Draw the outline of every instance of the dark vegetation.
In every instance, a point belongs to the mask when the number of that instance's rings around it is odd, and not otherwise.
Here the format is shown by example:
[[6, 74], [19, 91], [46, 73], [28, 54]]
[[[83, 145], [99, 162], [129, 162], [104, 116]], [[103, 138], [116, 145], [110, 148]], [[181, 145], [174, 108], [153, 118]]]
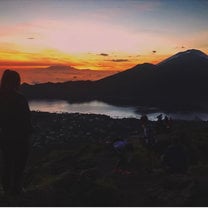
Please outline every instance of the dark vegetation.
[[191, 110], [195, 109], [202, 110], [207, 110], [208, 98], [207, 94], [208, 88], [208, 56], [202, 52], [194, 49], [179, 53], [156, 65], [146, 63], [139, 65], [127, 70], [108, 77], [97, 81], [83, 81], [59, 83], [49, 83], [34, 85], [22, 84], [22, 92], [30, 99], [62, 99], [67, 100], [70, 102], [96, 100], [105, 101], [109, 103], [118, 104], [136, 105], [150, 107], [157, 107], [169, 110]]
[[[30, 159], [26, 170], [25, 185], [26, 191], [22, 196], [11, 201], [9, 205], [1, 196], [0, 201], [0, 205], [5, 206], [112, 206], [202, 206], [207, 206], [208, 168], [208, 122], [203, 122], [173, 121], [173, 130], [169, 133], [164, 133], [157, 134], [158, 144], [155, 149], [149, 149], [144, 145], [142, 137], [142, 129], [139, 120], [131, 118], [125, 119], [113, 119], [107, 116], [102, 115], [72, 114], [56, 114], [32, 112], [32, 120], [34, 127], [34, 133], [32, 137], [32, 150]], [[159, 158], [169, 144], [171, 138], [177, 136], [179, 132], [186, 132], [184, 143], [189, 151], [191, 162], [190, 168], [186, 174], [169, 174], [165, 172]], [[112, 149], [112, 142], [119, 138], [129, 138], [134, 147], [133, 158], [130, 164], [130, 170], [133, 174], [127, 175], [117, 174], [113, 173], [113, 169], [116, 163], [117, 158]], [[151, 122], [154, 127], [156, 122]]]

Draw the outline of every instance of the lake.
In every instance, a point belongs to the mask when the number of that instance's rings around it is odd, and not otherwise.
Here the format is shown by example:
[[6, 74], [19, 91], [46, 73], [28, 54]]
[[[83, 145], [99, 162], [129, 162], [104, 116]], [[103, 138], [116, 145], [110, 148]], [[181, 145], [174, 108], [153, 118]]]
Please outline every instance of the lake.
[[[142, 113], [138, 111], [139, 110], [135, 107], [131, 106], [127, 107], [123, 107], [111, 105], [103, 102], [98, 101], [94, 101], [81, 103], [70, 103], [64, 100], [55, 100], [51, 101], [45, 100], [33, 100], [29, 102], [30, 108], [33, 111], [47, 112], [54, 113], [72, 113], [95, 114], [100, 114], [107, 115], [113, 118], [140, 118]], [[153, 112], [147, 113], [148, 118], [151, 120], [157, 120], [157, 115], [161, 114], [169, 116], [173, 119], [186, 120], [202, 120], [207, 121], [208, 119], [208, 113], [199, 112], [177, 113], [167, 113], [158, 110]]]

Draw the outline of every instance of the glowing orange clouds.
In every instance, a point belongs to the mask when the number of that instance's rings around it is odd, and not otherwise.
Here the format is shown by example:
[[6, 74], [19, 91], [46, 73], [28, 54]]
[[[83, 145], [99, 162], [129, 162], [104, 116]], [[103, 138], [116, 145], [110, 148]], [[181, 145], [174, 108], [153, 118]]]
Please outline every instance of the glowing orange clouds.
[[[109, 22], [103, 22], [83, 20], [68, 19], [67, 21], [41, 19], [32, 21], [27, 23], [21, 23], [2, 27], [0, 33], [0, 68], [8, 66], [47, 66], [59, 64], [66, 65], [70, 65], [77, 68], [84, 69], [88, 68], [95, 70], [124, 70], [144, 62], [157, 63], [177, 52], [176, 47], [179, 43], [181, 46], [183, 42], [188, 46], [197, 42], [198, 45], [205, 43], [205, 33], [200, 34], [196, 37], [187, 41], [183, 41], [183, 37], [179, 42], [174, 36], [168, 35], [162, 35], [153, 31], [134, 30], [125, 28], [120, 25], [114, 25]], [[200, 37], [203, 37], [203, 43], [200, 42]]]

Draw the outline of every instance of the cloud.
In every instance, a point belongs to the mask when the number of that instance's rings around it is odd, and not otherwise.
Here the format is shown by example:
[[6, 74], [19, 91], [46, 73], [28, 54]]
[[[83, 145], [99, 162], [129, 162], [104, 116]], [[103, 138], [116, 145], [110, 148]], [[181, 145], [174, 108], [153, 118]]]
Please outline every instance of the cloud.
[[182, 45], [183, 46], [177, 46], [173, 48], [175, 49], [185, 49], [186, 47]]
[[103, 56], [109, 56], [109, 54], [105, 53], [101, 53], [98, 55]]
[[153, 50], [152, 53], [154, 54], [158, 51], [155, 50]]
[[[47, 48], [54, 48], [63, 52], [71, 54], [80, 52], [83, 53], [90, 52], [104, 57], [107, 54], [111, 55], [115, 50], [128, 53], [146, 52], [163, 44], [167, 41], [158, 34], [153, 36], [153, 34], [135, 30], [131, 30], [120, 25], [114, 25], [107, 22], [100, 22], [95, 19], [94, 21], [84, 20], [68, 20], [67, 22], [58, 20], [37, 19], [30, 22], [15, 24], [17, 25], [4, 26], [0, 32], [1, 42], [13, 42], [31, 51], [35, 51]], [[168, 37], [168, 42], [164, 45], [168, 45], [170, 41]], [[138, 52], [138, 45], [140, 49]]]
[[[102, 56], [106, 56], [103, 54], [108, 54], [116, 49], [119, 51], [135, 51], [135, 45], [138, 45], [138, 35], [131, 31], [123, 28], [122, 26], [117, 25], [113, 25], [107, 22], [100, 22], [97, 20], [92, 21], [86, 20], [70, 20], [66, 22], [65, 21], [55, 20], [38, 19], [34, 21], [29, 22], [15, 25], [8, 28], [3, 28], [4, 32], [0, 31], [0, 37], [4, 37], [6, 40], [3, 41], [12, 41], [21, 45], [25, 47], [34, 48], [54, 48], [61, 51], [69, 53], [89, 52], [99, 54]], [[38, 41], [26, 41], [25, 39], [30, 40], [38, 37]], [[105, 50], [105, 53], [101, 52], [103, 49]], [[22, 38], [24, 35], [24, 41]]]
[[39, 66], [60, 65], [75, 65], [78, 61], [75, 57], [61, 52], [57, 50], [53, 50], [51, 49], [39, 51], [38, 53], [25, 51], [18, 49], [18, 44], [14, 51], [13, 47], [12, 49], [6, 48], [7, 45], [12, 47], [12, 44], [1, 44], [0, 42], [0, 48], [5, 45], [5, 46], [4, 50], [0, 50], [0, 67], [3, 66]]
[[117, 62], [128, 62], [130, 60], [126, 59], [113, 59], [108, 61]]

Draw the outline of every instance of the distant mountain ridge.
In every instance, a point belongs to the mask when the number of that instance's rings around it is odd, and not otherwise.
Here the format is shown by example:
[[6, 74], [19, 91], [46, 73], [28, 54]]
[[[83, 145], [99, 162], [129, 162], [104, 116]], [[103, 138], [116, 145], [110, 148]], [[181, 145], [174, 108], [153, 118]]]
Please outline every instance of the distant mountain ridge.
[[[102, 70], [98, 71], [99, 70], [82, 69], [78, 69], [74, 67], [67, 65], [53, 65], [48, 67], [42, 68], [35, 68], [26, 70], [24, 69], [15, 69], [16, 71], [20, 73], [21, 77], [23, 83], [33, 84], [37, 84], [50, 82], [57, 83], [69, 81], [98, 80], [111, 75], [117, 73], [117, 71]], [[2, 75], [3, 71], [4, 70], [0, 70], [0, 75]]]
[[206, 54], [199, 50], [193, 49], [191, 49], [186, 51], [180, 52], [166, 59], [158, 64], [157, 64], [158, 66], [168, 63], [175, 61], [180, 61], [178, 60], [183, 59], [183, 62], [186, 58], [187, 61], [190, 61], [191, 58], [205, 60], [203, 61], [207, 60], [208, 62], [208, 56]]
[[88, 69], [78, 69], [69, 65], [54, 65], [50, 66], [44, 69], [47, 70], [62, 71], [66, 71], [70, 72], [68, 71], [73, 72], [71, 71], [77, 72], [92, 71], [94, 70]]
[[72, 71], [76, 71], [79, 70], [75, 68], [70, 66], [62, 65], [53, 65], [51, 66], [50, 66], [44, 69], [47, 70], [61, 71], [59, 70], [64, 71], [70, 71], [68, 70]]
[[[172, 56], [156, 65], [147, 63], [138, 65], [127, 70], [93, 82], [69, 82], [58, 85], [54, 85], [50, 88], [47, 84], [39, 86], [34, 86], [33, 92], [28, 90], [31, 87], [27, 87], [26, 94], [33, 97], [38, 94], [34, 90], [40, 88], [43, 90], [45, 88], [51, 89], [54, 93], [50, 96], [46, 93], [42, 95], [42, 99], [45, 95], [48, 98], [53, 98], [58, 99], [58, 98], [71, 100], [75, 99], [85, 100], [96, 99], [114, 103], [124, 103], [130, 105], [135, 105], [154, 106], [168, 108], [179, 108], [182, 106], [187, 108], [207, 106], [208, 102], [208, 98], [207, 94], [208, 88], [208, 56], [204, 53], [196, 49], [193, 49], [182, 52], [180, 52]], [[63, 88], [60, 86], [66, 86]]]

